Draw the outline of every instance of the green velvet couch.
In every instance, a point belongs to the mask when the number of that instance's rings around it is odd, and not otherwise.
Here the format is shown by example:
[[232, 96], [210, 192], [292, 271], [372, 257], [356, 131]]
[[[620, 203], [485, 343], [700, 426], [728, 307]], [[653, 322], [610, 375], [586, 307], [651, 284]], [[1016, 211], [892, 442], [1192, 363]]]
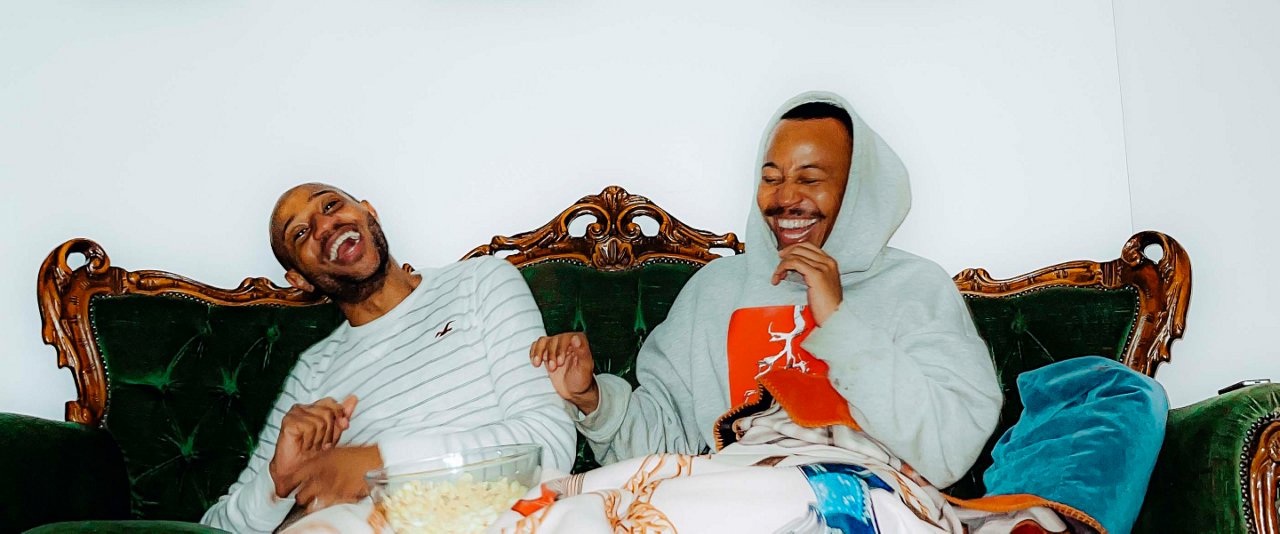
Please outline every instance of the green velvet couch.
[[[101, 246], [80, 238], [57, 247], [39, 269], [37, 290], [45, 342], [56, 347], [59, 366], [71, 369], [79, 396], [66, 404], [66, 422], [0, 413], [0, 503], [0, 532], [209, 532], [191, 523], [228, 488], [244, 465], [284, 378], [300, 352], [332, 330], [343, 319], [333, 305], [257, 277], [234, 289], [218, 289], [162, 271], [128, 271], [112, 266]], [[464, 256], [501, 255], [520, 268], [542, 310], [547, 332], [585, 331], [601, 361], [598, 369], [634, 380], [635, 355], [648, 332], [662, 320], [681, 287], [699, 267], [723, 254], [742, 253], [743, 247], [732, 234], [717, 235], [686, 226], [646, 199], [614, 186], [581, 199], [537, 230], [495, 239]], [[1020, 416], [1021, 404], [1015, 387], [1017, 374], [1060, 360], [1083, 355], [1104, 355], [1150, 375], [1169, 357], [1170, 344], [1182, 334], [1190, 292], [1190, 262], [1181, 247], [1166, 235], [1145, 231], [1128, 240], [1116, 261], [1064, 263], [1008, 280], [994, 280], [982, 269], [965, 270], [955, 277], [996, 364], [1007, 397], [999, 429], [990, 444]], [[1170, 412], [1167, 437], [1135, 532], [1277, 532], [1277, 465], [1280, 461], [1280, 386], [1260, 384]], [[947, 491], [964, 498], [983, 494], [981, 475], [991, 461], [986, 453], [969, 475]], [[576, 470], [596, 465], [588, 450], [580, 447]], [[1147, 258], [1158, 247], [1158, 261]]]

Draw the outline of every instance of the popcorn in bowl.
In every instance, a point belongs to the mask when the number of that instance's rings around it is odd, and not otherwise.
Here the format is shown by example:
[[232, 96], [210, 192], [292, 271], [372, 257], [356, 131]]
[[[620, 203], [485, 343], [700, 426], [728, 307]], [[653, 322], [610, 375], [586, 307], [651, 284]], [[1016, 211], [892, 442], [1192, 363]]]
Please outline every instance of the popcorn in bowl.
[[540, 472], [541, 447], [536, 444], [489, 447], [436, 457], [405, 464], [393, 465], [371, 472], [366, 476], [375, 505], [396, 534], [482, 533], [531, 488], [538, 483]]
[[502, 513], [508, 509], [528, 491], [527, 487], [513, 480], [477, 481], [469, 473], [461, 475], [456, 481], [411, 481], [399, 487], [378, 504], [387, 521], [397, 534], [430, 534], [479, 533], [495, 522]]

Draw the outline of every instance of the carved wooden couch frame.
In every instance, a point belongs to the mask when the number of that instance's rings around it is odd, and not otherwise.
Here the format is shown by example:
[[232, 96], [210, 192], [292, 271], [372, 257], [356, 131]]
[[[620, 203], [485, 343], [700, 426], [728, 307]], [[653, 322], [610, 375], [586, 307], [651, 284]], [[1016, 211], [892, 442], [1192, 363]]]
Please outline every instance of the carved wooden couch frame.
[[[45, 341], [56, 348], [59, 366], [71, 369], [77, 389], [77, 399], [66, 403], [66, 420], [98, 427], [108, 409], [107, 378], [89, 320], [89, 300], [96, 295], [181, 295], [224, 306], [263, 304], [306, 307], [324, 302], [294, 289], [278, 287], [264, 278], [248, 278], [236, 289], [219, 289], [160, 270], [129, 271], [112, 265], [102, 247], [86, 239], [73, 239], [56, 248], [40, 267], [37, 291]], [[653, 203], [616, 186], [582, 198], [539, 229], [510, 236], [499, 236], [467, 253], [464, 258], [503, 253], [517, 268], [547, 262], [570, 262], [604, 271], [623, 271], [655, 261], [700, 265], [719, 257], [712, 249], [741, 253], [744, 247], [733, 234], [718, 235], [687, 226]], [[1134, 288], [1139, 296], [1138, 316], [1120, 359], [1130, 367], [1153, 377], [1160, 363], [1170, 361], [1171, 344], [1183, 334], [1191, 286], [1189, 257], [1176, 241], [1158, 232], [1141, 232], [1123, 244], [1119, 258], [1108, 262], [1075, 261], [1052, 266], [1026, 275], [1004, 280], [993, 279], [984, 269], [966, 269], [954, 277], [958, 288], [969, 298], [1001, 297], [1053, 287]], [[1250, 532], [1280, 533], [1276, 503], [1280, 461], [1280, 411], [1273, 405], [1270, 412], [1254, 420], [1247, 431], [1238, 435], [1238, 492], [1233, 503], [1212, 503], [1205, 506], [1236, 508]], [[1171, 491], [1200, 491], [1182, 485], [1199, 483], [1206, 474], [1195, 472], [1167, 474], [1158, 467], [1138, 531], [1158, 531], [1162, 516], [1180, 501], [1160, 496]], [[1276, 390], [1247, 389], [1236, 402], [1223, 396], [1203, 403], [1245, 402], [1245, 398], [1277, 397]], [[571, 222], [587, 214], [597, 219], [579, 236], [570, 235]], [[646, 236], [637, 220], [645, 216], [657, 222], [657, 233]], [[1153, 245], [1163, 252], [1159, 261], [1151, 261], [1144, 251]], [[87, 262], [74, 268], [71, 259], [80, 254]], [[1161, 464], [1184, 459], [1174, 454], [1167, 460], [1162, 453]], [[1171, 415], [1170, 433], [1176, 432], [1175, 415]]]

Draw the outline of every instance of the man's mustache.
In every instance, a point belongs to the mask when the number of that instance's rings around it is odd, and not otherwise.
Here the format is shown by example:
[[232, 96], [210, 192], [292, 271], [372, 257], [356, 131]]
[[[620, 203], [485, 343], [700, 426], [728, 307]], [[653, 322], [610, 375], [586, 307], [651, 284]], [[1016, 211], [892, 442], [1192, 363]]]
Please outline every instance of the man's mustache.
[[809, 210], [796, 207], [788, 208], [784, 208], [780, 206], [770, 206], [761, 212], [766, 217], [773, 217], [785, 214], [789, 216], [801, 218], [808, 218], [825, 219], [826, 215], [819, 211], [815, 210]]

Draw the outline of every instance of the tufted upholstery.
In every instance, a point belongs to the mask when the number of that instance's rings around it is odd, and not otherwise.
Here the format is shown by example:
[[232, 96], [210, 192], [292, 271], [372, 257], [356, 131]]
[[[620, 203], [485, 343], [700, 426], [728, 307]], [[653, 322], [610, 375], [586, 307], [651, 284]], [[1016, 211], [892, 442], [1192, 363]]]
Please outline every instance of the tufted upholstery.
[[[627, 271], [602, 272], [580, 264], [567, 262], [545, 262], [523, 266], [521, 270], [542, 313], [545, 327], [549, 334], [577, 331], [586, 333], [596, 361], [596, 371], [622, 376], [636, 386], [635, 363], [638, 350], [652, 328], [662, 322], [680, 290], [699, 267], [695, 265], [652, 262]], [[574, 472], [581, 472], [599, 466], [585, 441], [579, 437]]]
[[194, 521], [227, 489], [247, 463], [259, 433], [284, 380], [300, 353], [333, 330], [343, 320], [335, 305], [295, 307], [213, 305], [190, 298], [127, 295], [94, 297], [89, 306], [92, 329], [107, 371], [109, 407], [103, 424], [123, 453], [131, 487], [131, 507], [134, 518]]

